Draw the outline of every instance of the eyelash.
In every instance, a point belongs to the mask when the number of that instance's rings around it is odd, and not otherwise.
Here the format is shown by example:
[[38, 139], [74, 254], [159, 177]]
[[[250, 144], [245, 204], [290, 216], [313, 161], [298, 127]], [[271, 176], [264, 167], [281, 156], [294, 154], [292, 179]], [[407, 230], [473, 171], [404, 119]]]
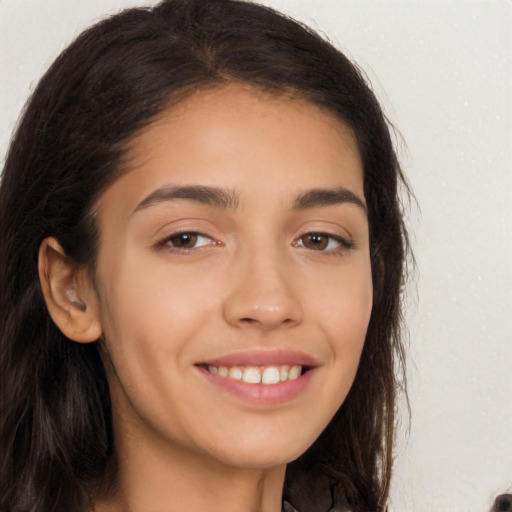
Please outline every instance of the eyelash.
[[[319, 232], [310, 232], [304, 234], [295, 241], [293, 245], [297, 247], [302, 247], [309, 250], [317, 252], [321, 252], [337, 254], [346, 250], [350, 250], [354, 248], [354, 243], [345, 238], [338, 235], [334, 235], [329, 233]], [[323, 248], [319, 249], [315, 249], [308, 247], [304, 246], [304, 239], [310, 238], [310, 240], [315, 237], [320, 238], [327, 239], [327, 246]], [[338, 246], [329, 248], [329, 247], [334, 241]]]
[[[304, 234], [293, 242], [293, 247], [299, 247], [316, 252], [321, 252], [337, 254], [346, 250], [350, 250], [354, 248], [354, 243], [345, 238], [340, 236], [322, 232], [310, 232]], [[191, 231], [185, 231], [174, 233], [157, 243], [157, 249], [168, 248], [175, 252], [186, 254], [203, 247], [220, 244], [220, 242], [216, 241], [207, 235], [199, 232]], [[305, 246], [305, 238], [311, 240], [315, 238], [320, 239], [327, 240], [327, 245], [319, 249]], [[181, 238], [187, 237], [195, 239], [192, 247], [177, 247], [172, 245], [172, 241]], [[209, 241], [198, 246], [195, 244], [200, 237]], [[336, 247], [329, 247], [333, 243], [337, 244]]]
[[[161, 249], [163, 248], [167, 248], [175, 252], [186, 254], [191, 252], [192, 250], [196, 250], [207, 246], [214, 245], [218, 245], [219, 243], [210, 237], [202, 233], [194, 231], [184, 231], [182, 232], [174, 233], [157, 243], [157, 248]], [[197, 246], [195, 242], [193, 247], [177, 247], [172, 245], [172, 241], [181, 238], [179, 237], [186, 238], [184, 237], [197, 238], [195, 239], [202, 238], [209, 240], [210, 241]]]

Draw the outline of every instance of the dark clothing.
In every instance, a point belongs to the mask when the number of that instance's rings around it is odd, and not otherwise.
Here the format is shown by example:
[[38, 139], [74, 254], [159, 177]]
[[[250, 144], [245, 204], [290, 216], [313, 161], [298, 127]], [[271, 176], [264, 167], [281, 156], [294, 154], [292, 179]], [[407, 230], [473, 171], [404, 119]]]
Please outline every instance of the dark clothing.
[[345, 497], [339, 486], [325, 478], [318, 477], [302, 483], [296, 479], [285, 489], [282, 512], [351, 512], [351, 509], [347, 502]]
[[[350, 512], [350, 509], [342, 505], [339, 507], [338, 505], [334, 505], [334, 507], [327, 509], [317, 511], [320, 512]], [[285, 512], [301, 512], [303, 511], [297, 509], [292, 505], [286, 501], [284, 501], [282, 511]]]

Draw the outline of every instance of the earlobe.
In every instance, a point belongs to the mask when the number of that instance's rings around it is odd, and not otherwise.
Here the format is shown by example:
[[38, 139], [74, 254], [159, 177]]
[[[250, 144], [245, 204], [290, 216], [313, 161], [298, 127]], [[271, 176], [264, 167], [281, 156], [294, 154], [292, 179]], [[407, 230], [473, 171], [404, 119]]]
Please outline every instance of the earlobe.
[[46, 238], [41, 244], [39, 251], [38, 267], [41, 286], [48, 311], [54, 322], [64, 335], [72, 340], [83, 343], [93, 342], [100, 338], [102, 331], [100, 317], [99, 301], [87, 270], [84, 266], [77, 267], [67, 256], [58, 242], [55, 238]]

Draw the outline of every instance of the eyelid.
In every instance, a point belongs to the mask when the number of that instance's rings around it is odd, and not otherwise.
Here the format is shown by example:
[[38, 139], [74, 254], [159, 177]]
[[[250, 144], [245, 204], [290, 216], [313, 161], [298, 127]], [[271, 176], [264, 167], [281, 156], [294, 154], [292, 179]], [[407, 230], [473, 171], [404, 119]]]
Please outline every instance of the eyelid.
[[[221, 245], [221, 242], [206, 234], [202, 232], [196, 230], [190, 229], [181, 229], [169, 234], [157, 241], [155, 245], [155, 249], [166, 249], [170, 251], [182, 253], [188, 253], [205, 247], [217, 245]], [[211, 242], [201, 244], [201, 245], [188, 248], [184, 247], [174, 247], [169, 243], [172, 239], [185, 234], [190, 235], [194, 235], [198, 237], [204, 238], [209, 240]]]
[[[302, 247], [309, 250], [314, 252], [325, 253], [334, 253], [345, 252], [343, 251], [354, 249], [355, 243], [347, 237], [337, 234], [327, 232], [319, 230], [312, 230], [302, 234], [294, 240], [293, 245], [297, 247]], [[301, 243], [302, 239], [306, 237], [311, 235], [315, 235], [325, 237], [335, 241], [339, 245], [335, 248], [311, 249], [305, 246], [303, 242]]]

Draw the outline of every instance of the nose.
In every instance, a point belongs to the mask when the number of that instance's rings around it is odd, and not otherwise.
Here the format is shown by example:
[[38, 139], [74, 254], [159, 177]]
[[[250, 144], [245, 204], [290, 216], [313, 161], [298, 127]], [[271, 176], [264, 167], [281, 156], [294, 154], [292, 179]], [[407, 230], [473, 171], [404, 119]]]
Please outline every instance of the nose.
[[253, 254], [246, 262], [238, 266], [237, 270], [232, 274], [230, 280], [233, 284], [224, 304], [224, 316], [227, 322], [238, 327], [251, 327], [270, 331], [278, 328], [295, 326], [301, 323], [303, 319], [303, 306], [290, 271], [285, 262], [280, 262], [275, 258], [264, 257]]

